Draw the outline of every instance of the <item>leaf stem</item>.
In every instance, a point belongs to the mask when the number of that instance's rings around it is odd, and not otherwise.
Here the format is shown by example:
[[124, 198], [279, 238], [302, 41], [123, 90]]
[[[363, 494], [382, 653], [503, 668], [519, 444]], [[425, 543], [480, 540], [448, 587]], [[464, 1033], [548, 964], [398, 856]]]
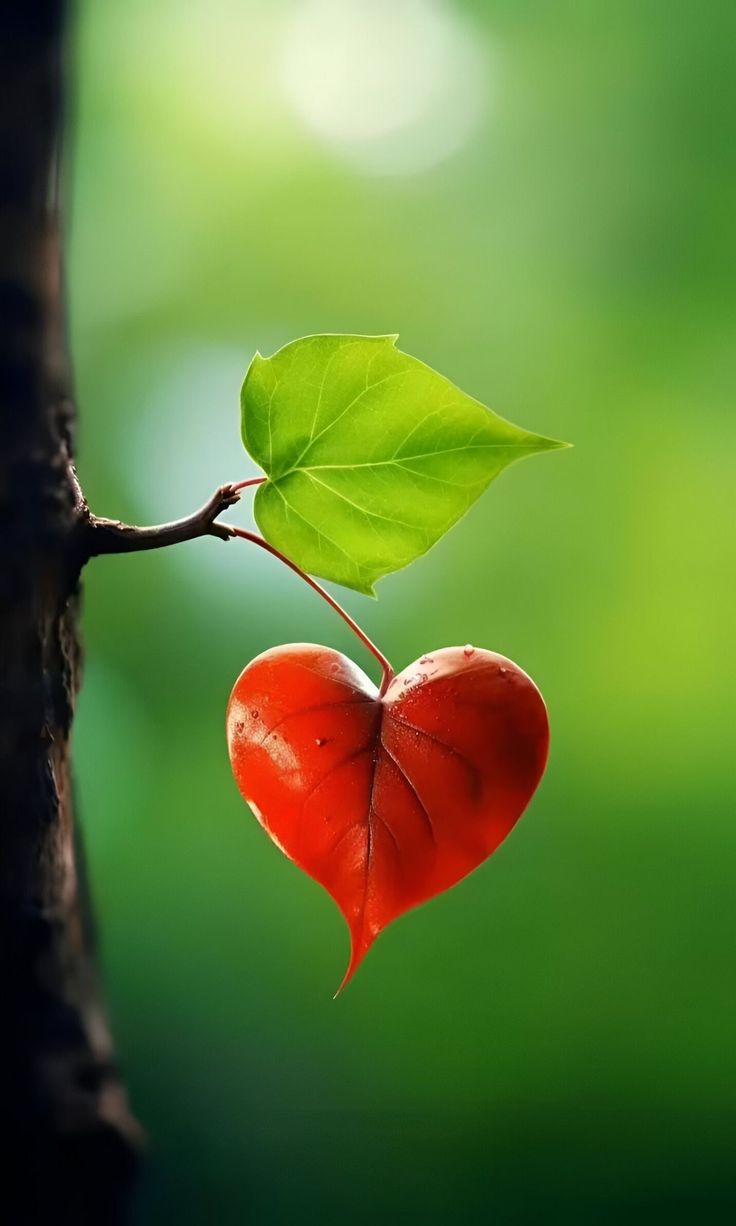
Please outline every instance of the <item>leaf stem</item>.
[[300, 577], [329, 604], [332, 609], [339, 615], [378, 662], [382, 671], [382, 679], [378, 696], [383, 697], [395, 674], [389, 661], [358, 624], [324, 587], [300, 568], [284, 554], [263, 538], [252, 532], [227, 524], [222, 524], [231, 534], [256, 545], [275, 557]]
[[234, 491], [239, 491], [246, 488], [262, 484], [269, 479], [265, 476], [258, 476], [234, 484], [230, 487]]

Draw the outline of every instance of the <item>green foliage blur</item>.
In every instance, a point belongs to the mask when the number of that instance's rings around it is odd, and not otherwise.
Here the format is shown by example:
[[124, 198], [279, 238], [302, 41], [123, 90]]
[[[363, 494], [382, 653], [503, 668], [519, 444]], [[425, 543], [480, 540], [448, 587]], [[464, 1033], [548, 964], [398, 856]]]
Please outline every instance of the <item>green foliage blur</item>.
[[[380, 584], [378, 603], [349, 592], [344, 602], [399, 668], [429, 649], [468, 641], [509, 654], [537, 680], [551, 708], [550, 768], [526, 816], [495, 857], [453, 891], [405, 917], [382, 936], [345, 994], [331, 1000], [347, 961], [348, 934], [331, 900], [273, 848], [240, 799], [229, 771], [222, 721], [233, 680], [254, 655], [279, 641], [324, 641], [373, 666], [338, 618], [285, 568], [243, 543], [202, 540], [168, 551], [92, 562], [85, 580], [86, 677], [76, 735], [78, 785], [111, 1014], [131, 1097], [152, 1146], [137, 1201], [136, 1226], [322, 1223], [725, 1223], [734, 1220], [736, 1115], [734, 952], [734, 462], [733, 230], [736, 172], [733, 0], [586, 0], [550, 4], [543, 0], [186, 0], [81, 0], [78, 13], [69, 278], [79, 403], [81, 477], [95, 512], [142, 523], [177, 518], [203, 503], [217, 483], [253, 474], [239, 439], [238, 386], [252, 356], [314, 331], [399, 332], [401, 344], [509, 419], [576, 448], [512, 468], [429, 555]], [[248, 500], [232, 518], [249, 525]]]

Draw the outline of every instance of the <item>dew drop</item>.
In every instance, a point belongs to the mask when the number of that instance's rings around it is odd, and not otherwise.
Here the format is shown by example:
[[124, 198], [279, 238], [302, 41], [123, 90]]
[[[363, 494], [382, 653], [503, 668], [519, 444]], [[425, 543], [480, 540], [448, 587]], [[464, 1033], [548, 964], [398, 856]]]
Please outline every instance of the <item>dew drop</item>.
[[507, 674], [508, 670], [504, 667], [500, 667], [499, 670], [499, 674], [503, 676]]
[[466, 658], [470, 658], [475, 652], [475, 648], [471, 645], [467, 644], [464, 649], [463, 653]]
[[319, 737], [315, 739], [315, 744], [319, 747], [323, 747], [327, 743], [327, 739]]

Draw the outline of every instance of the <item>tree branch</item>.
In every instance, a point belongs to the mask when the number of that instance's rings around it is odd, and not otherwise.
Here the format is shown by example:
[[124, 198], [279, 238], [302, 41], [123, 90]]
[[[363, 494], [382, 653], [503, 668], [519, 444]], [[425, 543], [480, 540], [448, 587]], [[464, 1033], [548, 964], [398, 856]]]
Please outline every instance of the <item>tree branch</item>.
[[127, 553], [166, 547], [209, 535], [228, 541], [233, 534], [232, 529], [215, 521], [221, 513], [239, 501], [239, 491], [233, 483], [224, 484], [216, 490], [206, 504], [189, 516], [169, 523], [150, 526], [137, 526], [93, 515], [89, 510], [75, 476], [75, 483], [82, 506], [82, 514], [80, 520], [80, 546], [82, 564], [94, 556]]

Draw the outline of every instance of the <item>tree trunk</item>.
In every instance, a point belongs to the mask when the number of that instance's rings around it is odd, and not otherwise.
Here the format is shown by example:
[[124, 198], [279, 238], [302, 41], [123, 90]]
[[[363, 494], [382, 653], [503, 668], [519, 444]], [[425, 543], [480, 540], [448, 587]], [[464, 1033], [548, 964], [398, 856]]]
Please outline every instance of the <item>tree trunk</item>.
[[[80, 533], [88, 517], [71, 470], [74, 418], [65, 342], [57, 184], [63, 74], [65, 0], [0, 0], [0, 661], [2, 692], [0, 711], [0, 1017], [3, 1075], [2, 1111], [11, 1142], [3, 1151], [13, 1187], [9, 1223], [121, 1223], [136, 1165], [136, 1133], [116, 1071], [94, 968], [83, 869], [73, 815], [69, 738], [81, 671], [78, 632]], [[3, 1178], [3, 1208], [8, 1208], [8, 1179]]]

